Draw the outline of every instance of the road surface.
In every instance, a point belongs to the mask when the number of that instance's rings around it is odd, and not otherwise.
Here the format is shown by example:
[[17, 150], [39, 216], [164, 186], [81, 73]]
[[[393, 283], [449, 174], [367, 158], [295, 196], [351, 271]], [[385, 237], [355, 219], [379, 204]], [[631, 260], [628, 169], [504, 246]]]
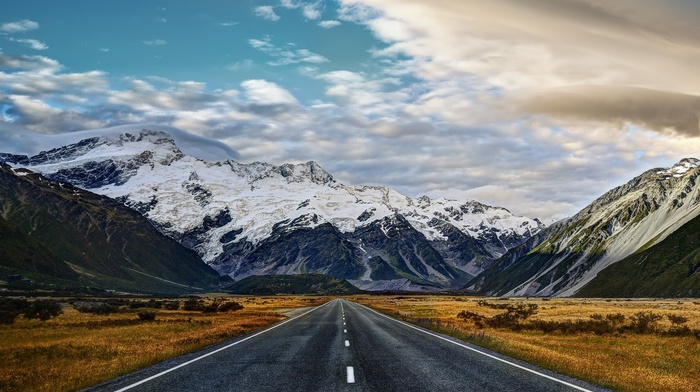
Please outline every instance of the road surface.
[[538, 391], [601, 391], [601, 388], [548, 371], [394, 319], [352, 302], [336, 299], [254, 334], [239, 337], [228, 342], [127, 375], [97, 386], [92, 391], [348, 391]]

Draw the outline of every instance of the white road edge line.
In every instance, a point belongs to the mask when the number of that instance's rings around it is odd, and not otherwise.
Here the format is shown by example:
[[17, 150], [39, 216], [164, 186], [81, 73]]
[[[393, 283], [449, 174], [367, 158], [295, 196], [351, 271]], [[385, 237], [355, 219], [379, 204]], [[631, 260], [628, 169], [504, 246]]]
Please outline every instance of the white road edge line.
[[392, 318], [364, 305], [355, 303], [356, 304], [369, 310], [381, 316], [398, 323], [423, 333], [437, 338], [477, 353], [498, 361], [526, 371], [547, 379], [551, 380], [584, 392], [594, 392], [592, 391], [578, 386], [537, 371], [489, 354], [460, 343], [451, 340], [436, 334], [427, 331], [405, 322]]
[[347, 383], [355, 383], [354, 368], [351, 366], [347, 366]]
[[154, 375], [132, 384], [117, 390], [114, 392], [122, 392], [130, 389], [164, 375], [178, 369], [215, 354], [236, 345], [272, 330], [312, 312], [328, 304], [333, 301], [329, 301], [297, 316], [284, 321], [266, 329], [228, 345], [178, 365]]

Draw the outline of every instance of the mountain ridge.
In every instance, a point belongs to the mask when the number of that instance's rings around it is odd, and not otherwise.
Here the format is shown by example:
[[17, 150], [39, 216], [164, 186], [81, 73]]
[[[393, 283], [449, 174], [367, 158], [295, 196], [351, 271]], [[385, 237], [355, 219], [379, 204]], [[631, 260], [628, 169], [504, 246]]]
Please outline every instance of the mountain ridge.
[[[209, 264], [237, 279], [264, 272], [264, 268], [249, 268], [252, 255], [277, 230], [313, 229], [327, 223], [339, 231], [332, 246], [348, 246], [353, 262], [362, 265], [363, 270], [333, 277], [371, 280], [372, 258], [379, 255], [399, 277], [407, 274], [415, 281], [449, 287], [464, 283], [481, 270], [484, 263], [490, 262], [544, 227], [539, 220], [515, 216], [503, 208], [488, 206], [475, 201], [463, 202], [423, 197], [412, 199], [386, 187], [376, 186], [347, 186], [338, 182], [315, 162], [275, 165], [258, 162], [244, 164], [231, 160], [210, 162], [185, 155], [165, 132], [144, 130], [135, 127], [121, 135], [87, 140], [29, 157], [2, 155], [0, 159], [39, 172], [55, 180], [69, 182], [94, 192], [115, 198], [142, 213], [164, 233], [196, 251]], [[402, 230], [423, 236], [422, 249], [403, 247], [401, 252], [389, 249], [369, 249], [355, 233], [360, 229], [372, 226], [379, 230], [366, 235], [386, 234], [386, 228], [398, 222], [391, 217], [406, 219]], [[305, 261], [296, 257], [285, 261], [287, 270], [303, 270]], [[299, 249], [313, 245], [318, 239], [308, 236], [296, 244]], [[399, 243], [377, 242], [395, 248]]]
[[572, 217], [551, 226], [533, 238], [496, 261], [471, 284], [468, 289], [482, 294], [493, 295], [548, 295], [570, 296], [595, 279], [598, 273], [626, 257], [659, 243], [700, 214], [700, 190], [697, 186], [697, 179], [700, 174], [700, 159], [685, 158], [670, 168], [657, 168], [648, 170], [624, 184], [608, 191]]

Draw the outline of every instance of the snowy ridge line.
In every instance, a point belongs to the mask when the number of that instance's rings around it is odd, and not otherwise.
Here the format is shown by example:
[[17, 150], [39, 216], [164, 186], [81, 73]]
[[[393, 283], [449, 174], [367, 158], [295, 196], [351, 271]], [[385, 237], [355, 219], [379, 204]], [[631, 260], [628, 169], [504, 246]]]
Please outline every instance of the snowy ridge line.
[[[243, 164], [229, 158], [221, 161], [209, 161], [184, 154], [166, 128], [151, 130], [125, 126], [101, 136], [96, 132], [89, 133], [90, 139], [38, 154], [14, 165], [39, 172], [55, 180], [69, 182], [79, 187], [117, 199], [142, 213], [163, 232], [196, 251], [204, 261], [214, 266], [236, 245], [243, 252], [256, 248], [275, 235], [330, 225], [340, 233], [347, 235], [379, 223], [388, 241], [390, 229], [398, 222], [394, 217], [400, 217], [429, 242], [448, 243], [452, 228], [483, 245], [480, 257], [495, 258], [545, 227], [539, 220], [515, 216], [508, 209], [488, 206], [475, 201], [461, 201], [423, 197], [413, 199], [387, 187], [377, 186], [349, 186], [338, 182], [315, 162], [275, 165], [258, 162]], [[418, 268], [444, 280], [447, 275], [426, 264]], [[481, 259], [463, 261], [456, 267], [478, 272], [480, 266], [464, 264]], [[443, 246], [451, 252], [461, 252], [456, 245]], [[304, 271], [298, 265], [284, 271]], [[406, 264], [411, 273], [420, 272], [411, 265]], [[365, 255], [373, 252], [363, 245]], [[261, 266], [260, 272], [269, 271]]]

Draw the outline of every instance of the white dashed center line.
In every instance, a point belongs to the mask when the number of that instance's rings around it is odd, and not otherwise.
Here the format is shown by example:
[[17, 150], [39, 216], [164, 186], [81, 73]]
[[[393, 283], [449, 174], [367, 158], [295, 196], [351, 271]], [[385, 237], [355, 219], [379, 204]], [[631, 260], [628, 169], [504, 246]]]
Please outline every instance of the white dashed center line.
[[350, 366], [348, 366], [347, 369], [347, 383], [355, 383], [354, 368]]
[[347, 333], [347, 329], [344, 329], [344, 333]]
[[345, 347], [349, 347], [350, 345], [350, 344], [349, 340], [345, 340]]

